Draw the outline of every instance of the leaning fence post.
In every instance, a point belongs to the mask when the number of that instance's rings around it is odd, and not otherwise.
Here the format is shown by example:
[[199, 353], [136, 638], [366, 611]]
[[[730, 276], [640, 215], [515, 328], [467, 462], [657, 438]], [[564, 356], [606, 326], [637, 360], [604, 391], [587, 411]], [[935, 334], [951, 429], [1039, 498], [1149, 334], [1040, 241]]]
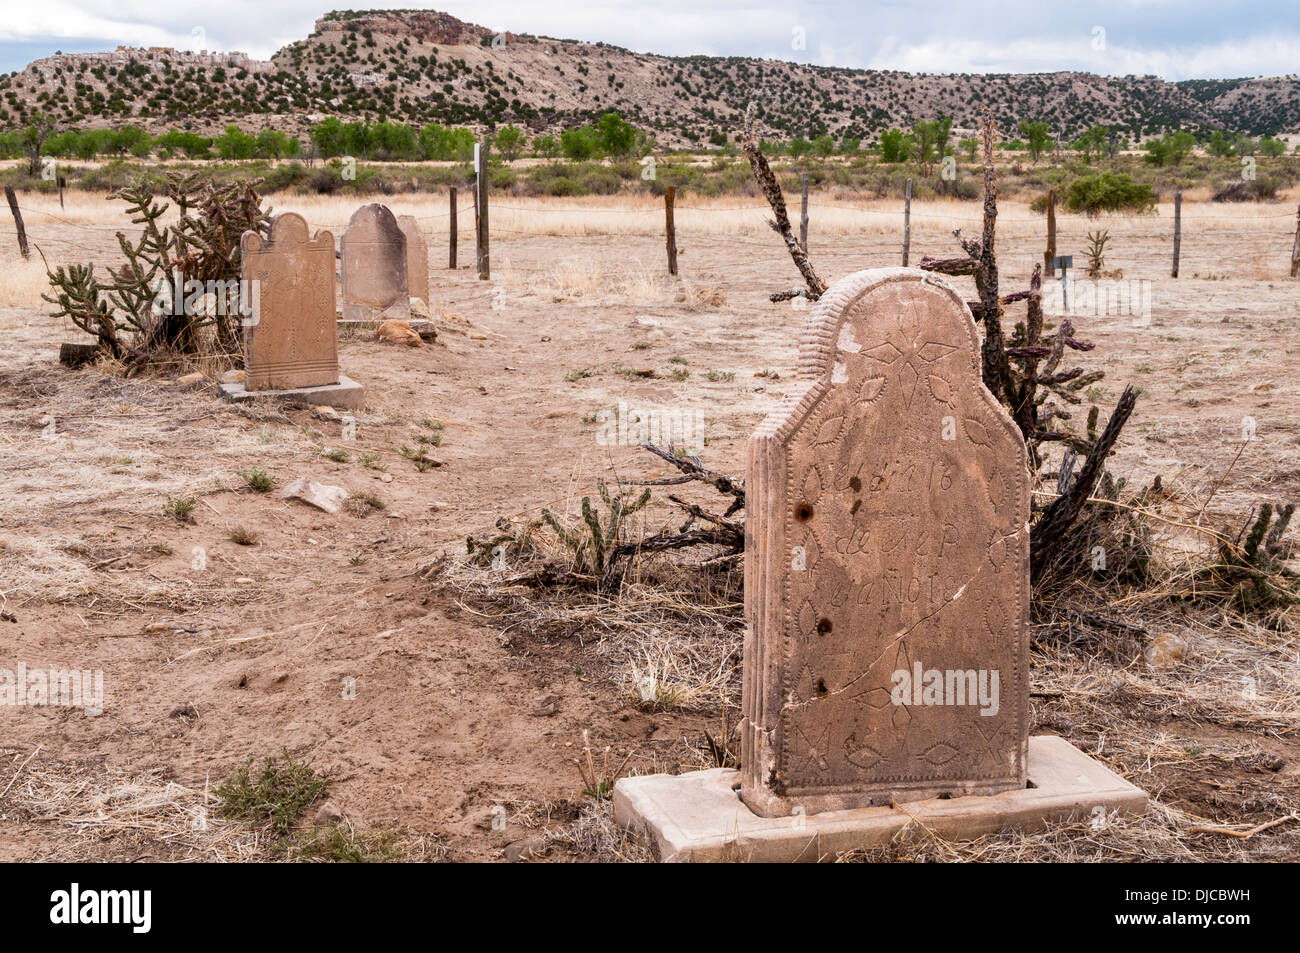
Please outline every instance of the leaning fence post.
[[674, 209], [675, 189], [672, 185], [665, 188], [666, 243], [669, 274], [674, 276], [678, 275], [677, 258], [677, 247], [675, 231]]
[[458, 235], [457, 212], [458, 190], [456, 186], [450, 186], [449, 249], [449, 269], [455, 270], [457, 266], [457, 253]]
[[1300, 276], [1300, 207], [1297, 208], [1297, 222], [1296, 233], [1293, 245], [1291, 269], [1290, 276], [1293, 278]]
[[802, 173], [801, 194], [800, 243], [805, 253], [808, 249], [808, 226], [809, 222], [808, 209], [809, 185], [809, 175], [806, 171]]
[[910, 248], [910, 206], [912, 194], [912, 179], [909, 177], [906, 181], [905, 191], [904, 234], [902, 253], [902, 266], [908, 267]]
[[23, 221], [13, 186], [5, 185], [5, 194], [16, 225], [17, 236], [19, 248], [23, 258], [28, 259], [30, 255]]
[[478, 144], [476, 168], [476, 189], [478, 212], [477, 221], [478, 241], [477, 245], [478, 271], [480, 280], [488, 280], [490, 276], [489, 229], [489, 207], [488, 194], [489, 190], [488, 159], [489, 147], [486, 140]]
[[1047, 218], [1047, 243], [1044, 255], [1044, 274], [1048, 277], [1054, 277], [1054, 262], [1056, 255], [1056, 230], [1055, 207], [1055, 190], [1048, 190], [1046, 212]]
[[1181, 207], [1182, 197], [1181, 188], [1174, 192], [1174, 226], [1173, 249], [1173, 259], [1171, 277], [1177, 278], [1179, 274], [1180, 251], [1181, 241]]

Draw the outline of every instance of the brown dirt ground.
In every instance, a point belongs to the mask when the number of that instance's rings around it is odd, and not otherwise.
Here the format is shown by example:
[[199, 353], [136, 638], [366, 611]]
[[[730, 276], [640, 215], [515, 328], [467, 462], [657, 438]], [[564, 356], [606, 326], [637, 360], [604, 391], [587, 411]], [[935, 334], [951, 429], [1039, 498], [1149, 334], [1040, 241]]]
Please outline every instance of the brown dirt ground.
[[[185, 390], [171, 382], [181, 371], [126, 381], [109, 369], [66, 370], [54, 361], [59, 342], [75, 335], [32, 305], [0, 309], [0, 587], [15, 622], [0, 622], [0, 664], [104, 670], [107, 710], [99, 718], [60, 708], [0, 708], [0, 860], [74, 857], [123, 860], [264, 856], [230, 827], [168, 837], [159, 825], [108, 822], [102, 809], [126, 783], [190, 799], [247, 760], [289, 750], [330, 774], [330, 801], [359, 829], [390, 828], [426, 838], [454, 860], [498, 860], [504, 844], [572, 823], [583, 813], [573, 758], [585, 730], [637, 773], [702, 767], [703, 730], [718, 723], [716, 705], [651, 713], [632, 703], [591, 639], [506, 639], [489, 609], [419, 576], [419, 569], [501, 516], [559, 506], [610, 474], [666, 475], [643, 451], [598, 446], [585, 415], [619, 401], [702, 408], [710, 422], [706, 464], [740, 474], [747, 434], [793, 379], [802, 311], [766, 302], [767, 293], [796, 283], [790, 262], [773, 235], [756, 229], [732, 235], [682, 234], [682, 281], [662, 276], [662, 239], [651, 235], [504, 235], [493, 243], [497, 282], [446, 270], [442, 236], [429, 233], [438, 343], [409, 349], [358, 338], [340, 342], [341, 369], [367, 387], [355, 443], [343, 441], [339, 425], [269, 404], [241, 410], [216, 400], [213, 387]], [[1241, 513], [1259, 498], [1300, 497], [1300, 302], [1285, 272], [1290, 226], [1212, 206], [1184, 249], [1183, 279], [1168, 279], [1166, 220], [1105, 223], [1117, 237], [1111, 266], [1154, 281], [1151, 325], [1110, 317], [1077, 322], [1098, 347], [1086, 360], [1106, 369], [1105, 407], [1128, 380], [1145, 390], [1113, 468], [1142, 484], [1158, 473], [1201, 491], [1224, 476], [1213, 510]], [[1173, 831], [1193, 822], [1260, 823], [1296, 809], [1300, 780], [1299, 659], [1292, 635], [1216, 625], [1209, 612], [1169, 612], [1169, 622], [1192, 639], [1185, 671], [1149, 674], [1121, 653], [1036, 654], [1036, 731], [1057, 731], [1102, 758], [1174, 811], [1149, 822]], [[359, 518], [244, 490], [235, 470], [263, 466], [283, 485], [300, 474], [379, 496], [387, 509]], [[1187, 833], [1147, 856], [1300, 856], [1300, 824], [1288, 823], [1244, 841]], [[812, 257], [824, 276], [897, 262], [894, 234], [818, 236], [814, 217]], [[111, 230], [50, 223], [34, 228], [57, 262], [112, 256]], [[1237, 703], [1186, 705], [1186, 689], [1234, 696], [1241, 652], [1262, 671], [1259, 712], [1236, 716]], [[1004, 290], [1023, 287], [1042, 244], [1034, 224], [1001, 241]], [[398, 453], [431, 417], [446, 422], [437, 468], [421, 473]], [[926, 228], [919, 209], [912, 254], [955, 255], [946, 224]], [[163, 517], [163, 502], [188, 492], [201, 499], [190, 525]], [[612, 855], [560, 838], [550, 858]], [[1065, 221], [1060, 245], [1080, 256], [1085, 223]], [[1131, 727], [1160, 742], [1142, 753], [1115, 740]], [[1243, 416], [1256, 418], [1259, 437], [1236, 460]], [[257, 530], [259, 544], [244, 548], [227, 539], [235, 525]], [[1128, 858], [1091, 834], [1075, 832], [1102, 856]], [[494, 805], [507, 806], [505, 832], [486, 822]], [[685, 357], [690, 377], [674, 381], [669, 356]], [[656, 369], [653, 379], [621, 376], [617, 366]], [[541, 695], [556, 696], [556, 714], [534, 714]], [[319, 446], [350, 451], [346, 464], [318, 455]], [[392, 480], [356, 460], [377, 453]], [[206, 548], [207, 569], [192, 569], [192, 547]], [[355, 701], [340, 697], [344, 678], [358, 680]], [[979, 219], [974, 203], [958, 211], [970, 229]], [[735, 374], [711, 383], [710, 368]], [[52, 416], [56, 439], [40, 439]]]

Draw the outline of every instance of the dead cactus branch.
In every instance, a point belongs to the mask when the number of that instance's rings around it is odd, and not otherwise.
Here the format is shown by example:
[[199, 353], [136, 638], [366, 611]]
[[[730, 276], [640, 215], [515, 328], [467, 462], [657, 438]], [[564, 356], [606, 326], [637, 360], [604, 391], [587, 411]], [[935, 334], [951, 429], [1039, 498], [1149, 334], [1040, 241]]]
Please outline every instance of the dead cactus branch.
[[[827, 284], [816, 272], [810, 263], [805, 249], [793, 232], [782, 191], [754, 135], [755, 104], [751, 102], [747, 106], [742, 145], [756, 179], [774, 213], [774, 219], [769, 221], [769, 226], [781, 236], [797, 268], [805, 281], [807, 288], [803, 296], [815, 302], [827, 290]], [[770, 300], [775, 301], [787, 300], [797, 295], [787, 291], [774, 294]]]

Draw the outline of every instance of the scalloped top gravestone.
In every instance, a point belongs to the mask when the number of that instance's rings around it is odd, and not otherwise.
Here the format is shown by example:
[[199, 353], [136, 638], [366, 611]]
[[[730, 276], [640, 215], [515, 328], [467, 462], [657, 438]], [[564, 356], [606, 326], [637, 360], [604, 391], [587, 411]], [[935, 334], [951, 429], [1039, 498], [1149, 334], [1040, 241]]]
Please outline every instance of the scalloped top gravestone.
[[415, 217], [408, 215], [397, 216], [397, 221], [405, 236], [409, 295], [413, 298], [420, 298], [427, 306], [429, 295], [428, 246]]
[[838, 281], [814, 307], [801, 341], [799, 383], [750, 438], [747, 490], [742, 798], [754, 813], [770, 817], [910, 801], [933, 796], [986, 795], [1026, 786], [1029, 511], [1028, 459], [1023, 441], [1009, 416], [980, 381], [977, 332], [965, 303], [947, 283], [913, 268], [863, 271]]
[[342, 318], [349, 321], [370, 321], [379, 318], [409, 320], [409, 293], [406, 238], [393, 213], [382, 204], [372, 203], [361, 207], [351, 217], [341, 242], [343, 311]]
[[285, 390], [339, 383], [334, 276], [334, 240], [331, 232], [323, 230], [310, 237], [307, 221], [297, 213], [283, 213], [272, 219], [269, 241], [254, 231], [245, 232], [241, 239], [241, 266], [243, 278], [258, 283], [260, 296], [257, 319], [244, 327], [245, 387], [248, 391]]

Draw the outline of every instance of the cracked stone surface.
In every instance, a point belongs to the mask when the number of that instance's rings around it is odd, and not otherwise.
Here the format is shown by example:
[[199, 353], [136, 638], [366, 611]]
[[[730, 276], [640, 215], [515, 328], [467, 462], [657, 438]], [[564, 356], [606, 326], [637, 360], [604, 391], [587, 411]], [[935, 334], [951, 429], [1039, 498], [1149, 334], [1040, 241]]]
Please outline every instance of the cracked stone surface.
[[810, 314], [800, 345], [800, 381], [751, 437], [747, 479], [746, 617], [742, 794], [748, 807], [764, 817], [819, 812], [934, 796], [993, 793], [1026, 786], [1029, 484], [1027, 453], [1014, 423], [979, 380], [977, 331], [965, 303], [945, 281], [918, 270], [895, 268], [858, 272], [835, 283]]

